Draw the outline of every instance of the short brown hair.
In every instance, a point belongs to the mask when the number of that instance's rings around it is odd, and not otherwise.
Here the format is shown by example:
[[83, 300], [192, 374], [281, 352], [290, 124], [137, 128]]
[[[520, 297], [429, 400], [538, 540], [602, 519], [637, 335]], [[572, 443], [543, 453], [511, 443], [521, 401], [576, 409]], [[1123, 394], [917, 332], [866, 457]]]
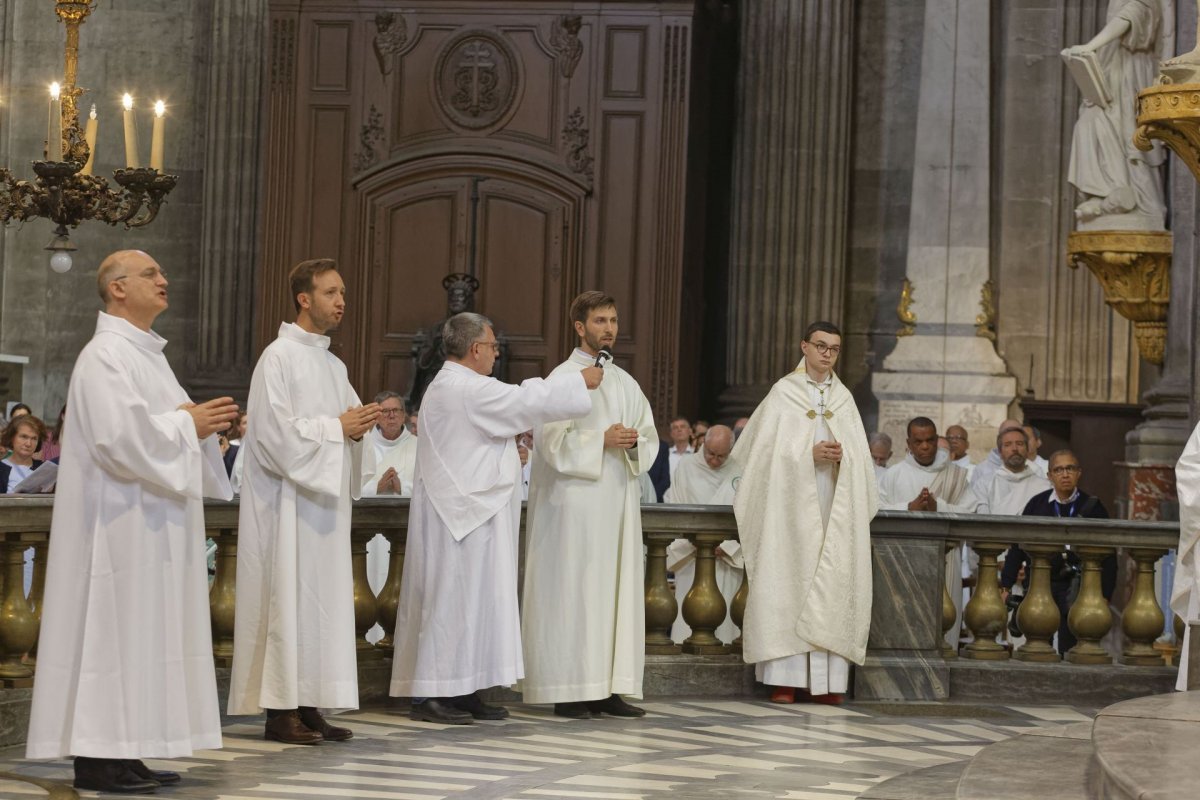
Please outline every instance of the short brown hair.
[[0, 435], [0, 447], [11, 451], [18, 429], [24, 426], [32, 427], [36, 433], [38, 438], [37, 450], [41, 450], [46, 439], [47, 431], [46, 427], [40, 419], [30, 414], [21, 416], [11, 420]]
[[570, 306], [570, 318], [572, 322], [580, 322], [585, 324], [592, 311], [596, 309], [611, 307], [616, 307], [616, 302], [613, 297], [602, 292], [594, 290], [590, 290], [582, 293], [573, 300]]
[[301, 307], [297, 298], [301, 294], [311, 293], [314, 289], [314, 277], [327, 271], [339, 269], [337, 263], [333, 258], [320, 258], [302, 261], [293, 268], [289, 274], [289, 280], [291, 295], [296, 311], [300, 311]]

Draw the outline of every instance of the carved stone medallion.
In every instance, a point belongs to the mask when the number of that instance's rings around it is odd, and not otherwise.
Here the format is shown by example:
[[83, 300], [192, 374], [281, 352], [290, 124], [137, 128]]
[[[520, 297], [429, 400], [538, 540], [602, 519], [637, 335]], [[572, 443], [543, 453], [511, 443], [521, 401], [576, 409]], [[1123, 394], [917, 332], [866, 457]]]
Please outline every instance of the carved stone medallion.
[[520, 85], [519, 61], [515, 52], [507, 42], [492, 32], [474, 30], [461, 33], [447, 41], [440, 54], [433, 75], [435, 93], [439, 110], [453, 126], [473, 130], [490, 128], [503, 121], [513, 108]]

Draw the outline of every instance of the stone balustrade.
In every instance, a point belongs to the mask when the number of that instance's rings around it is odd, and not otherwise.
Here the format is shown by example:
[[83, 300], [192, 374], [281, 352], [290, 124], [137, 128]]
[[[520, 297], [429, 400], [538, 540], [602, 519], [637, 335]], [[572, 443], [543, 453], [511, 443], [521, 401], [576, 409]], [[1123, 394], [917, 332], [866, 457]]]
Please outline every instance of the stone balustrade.
[[[1178, 523], [882, 512], [872, 524], [873, 564], [873, 619], [867, 664], [857, 670], [856, 695], [884, 699], [942, 699], [950, 694], [944, 666], [957, 657], [984, 662], [1061, 662], [1051, 642], [1061, 620], [1050, 590], [1050, 559], [1068, 543], [1083, 562], [1080, 589], [1067, 619], [1078, 641], [1066, 659], [1077, 666], [1111, 664], [1112, 658], [1100, 643], [1114, 622], [1100, 588], [1100, 561], [1120, 547], [1136, 565], [1132, 592], [1120, 620], [1125, 643], [1119, 662], [1128, 666], [1163, 666], [1163, 655], [1152, 646], [1163, 630], [1164, 616], [1154, 590], [1154, 565], [1178, 540]], [[728, 609], [739, 627], [749, 586], [745, 578], [734, 597], [723, 597], [716, 581], [716, 547], [738, 535], [730, 507], [649, 505], [642, 508], [646, 562], [646, 650], [654, 656], [739, 654], [740, 640], [726, 645], [714, 636]], [[52, 504], [50, 497], [0, 498], [0, 679], [9, 687], [29, 686], [34, 672]], [[355, 617], [360, 662], [389, 657], [400, 594], [408, 511], [407, 499], [375, 498], [355, 503], [351, 531]], [[205, 506], [207, 534], [218, 546], [210, 593], [214, 659], [227, 667], [233, 654], [238, 503], [210, 501]], [[1030, 587], [1017, 616], [1027, 641], [1014, 652], [996, 641], [1008, 618], [997, 579], [996, 559], [1012, 543], [1019, 543], [1032, 560]], [[943, 638], [958, 617], [945, 577], [945, 554], [966, 541], [980, 556], [979, 582], [963, 612], [964, 623], [975, 639], [958, 654]], [[666, 547], [681, 537], [697, 548], [694, 583], [683, 602], [683, 616], [693, 632], [681, 645], [671, 641], [668, 633], [679, 609], [666, 568]], [[367, 580], [367, 542], [380, 533], [391, 543], [386, 583], [376, 596]], [[35, 548], [33, 587], [26, 597], [23, 578], [24, 552]], [[365, 635], [378, 621], [387, 636], [374, 645]]]

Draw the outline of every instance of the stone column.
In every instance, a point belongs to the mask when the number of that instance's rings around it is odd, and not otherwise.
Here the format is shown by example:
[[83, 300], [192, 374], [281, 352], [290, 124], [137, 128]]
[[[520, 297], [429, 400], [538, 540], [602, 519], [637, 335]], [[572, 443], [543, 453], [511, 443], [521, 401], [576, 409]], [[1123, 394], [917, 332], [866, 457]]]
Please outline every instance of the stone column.
[[879, 429], [903, 442], [907, 420], [916, 415], [931, 416], [941, 427], [962, 423], [983, 451], [1016, 394], [1016, 382], [995, 350], [988, 326], [985, 292], [990, 293], [990, 256], [991, 4], [968, 0], [929, 0], [926, 4], [906, 277], [911, 290], [904, 314], [905, 328], [895, 348], [872, 378], [872, 389], [879, 402]]
[[840, 0], [759, 0], [741, 5], [740, 49], [731, 223], [727, 388], [720, 397], [720, 417], [747, 415], [776, 380], [791, 370], [801, 358], [800, 345], [806, 325], [820, 318], [841, 322], [846, 254], [854, 4]]
[[189, 363], [188, 388], [199, 397], [226, 394], [243, 399], [247, 394], [255, 354], [253, 349], [254, 285], [259, 253], [259, 209], [262, 192], [262, 122], [263, 60], [267, 47], [268, 0], [213, 0], [207, 88], [207, 111], [199, 294], [198, 334], [192, 344], [194, 361]]

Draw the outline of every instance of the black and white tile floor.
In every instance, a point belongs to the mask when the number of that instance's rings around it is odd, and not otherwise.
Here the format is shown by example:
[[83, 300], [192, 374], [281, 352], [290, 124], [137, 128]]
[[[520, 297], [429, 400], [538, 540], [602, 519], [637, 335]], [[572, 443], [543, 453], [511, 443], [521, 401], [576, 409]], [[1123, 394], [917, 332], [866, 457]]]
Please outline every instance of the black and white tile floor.
[[[178, 787], [160, 789], [155, 796], [192, 800], [312, 800], [354, 798], [365, 800], [438, 800], [442, 798], [599, 800], [716, 799], [850, 800], [878, 783], [903, 772], [971, 758], [981, 747], [1038, 727], [1089, 721], [1091, 711], [1064, 706], [998, 707], [924, 705], [779, 706], [764, 701], [672, 700], [644, 703], [649, 716], [638, 720], [565, 720], [553, 716], [546, 707], [512, 705], [510, 720], [447, 728], [408, 720], [407, 709], [366, 710], [338, 716], [337, 722], [355, 730], [354, 740], [311, 747], [291, 746], [262, 740], [261, 722], [241, 722], [225, 727], [224, 749], [196, 753], [193, 758], [149, 763], [151, 767], [180, 771], [185, 777]], [[0, 749], [0, 770], [69, 784], [72, 769], [68, 762], [26, 762], [21, 748]], [[15, 800], [48, 796], [43, 788], [0, 778], [0, 797]]]

